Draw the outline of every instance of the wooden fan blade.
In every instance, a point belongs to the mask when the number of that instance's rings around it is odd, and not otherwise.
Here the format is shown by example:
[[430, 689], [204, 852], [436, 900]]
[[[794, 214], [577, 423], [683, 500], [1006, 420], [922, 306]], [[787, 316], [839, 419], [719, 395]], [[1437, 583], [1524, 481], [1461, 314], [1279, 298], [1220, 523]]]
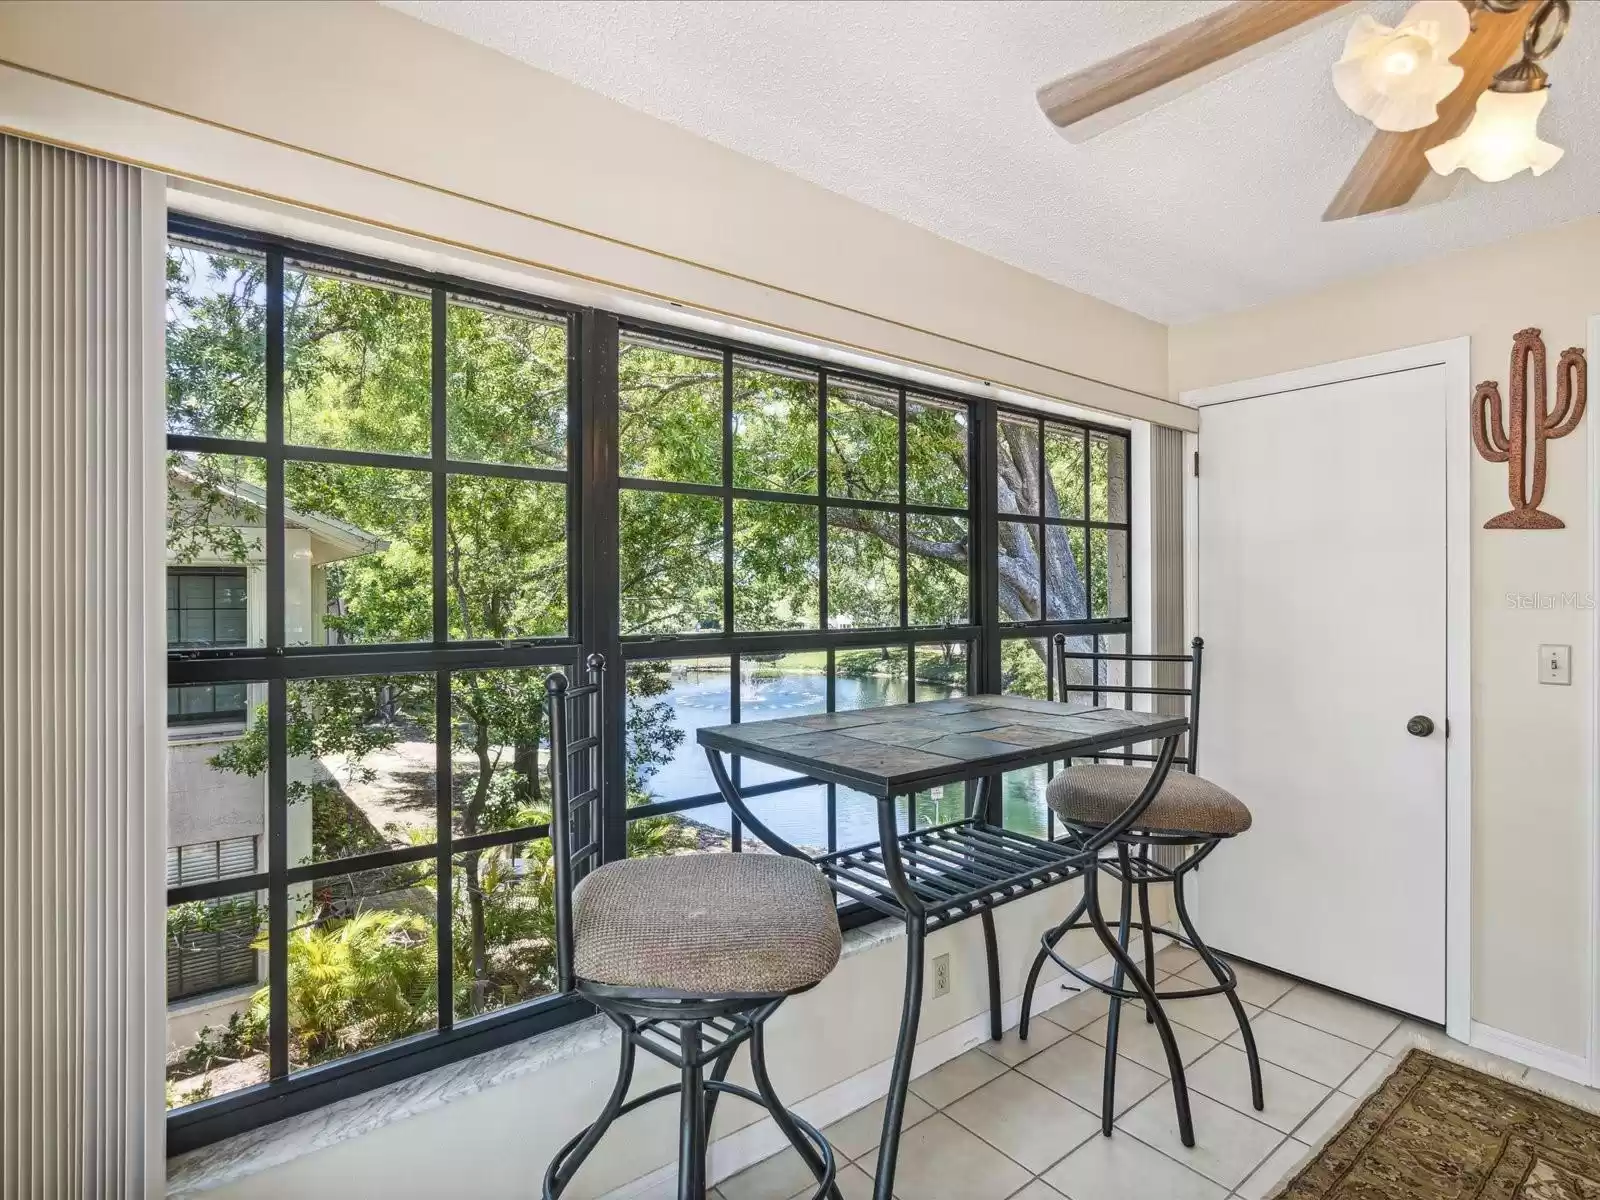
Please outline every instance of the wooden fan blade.
[[1438, 120], [1422, 129], [1399, 133], [1377, 131], [1322, 217], [1327, 222], [1401, 207], [1413, 199], [1432, 171], [1424, 152], [1458, 135], [1471, 120], [1477, 101], [1494, 77], [1520, 49], [1525, 28], [1538, 5], [1528, 3], [1516, 11], [1503, 14], [1481, 9], [1476, 13], [1474, 30], [1452, 60], [1466, 72], [1460, 85], [1438, 105]]
[[1237, 0], [1232, 4], [1110, 58], [1039, 88], [1037, 96], [1041, 109], [1056, 126], [1065, 129], [1101, 113], [1169, 85], [1343, 6], [1350, 0]]

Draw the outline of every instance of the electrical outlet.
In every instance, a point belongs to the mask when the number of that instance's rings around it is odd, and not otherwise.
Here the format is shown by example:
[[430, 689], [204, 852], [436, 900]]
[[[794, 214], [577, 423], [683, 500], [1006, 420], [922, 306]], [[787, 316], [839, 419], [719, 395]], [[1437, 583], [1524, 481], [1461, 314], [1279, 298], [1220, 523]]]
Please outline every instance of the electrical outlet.
[[946, 953], [936, 956], [933, 960], [933, 996], [937, 998], [948, 994], [951, 986], [950, 969], [950, 955]]

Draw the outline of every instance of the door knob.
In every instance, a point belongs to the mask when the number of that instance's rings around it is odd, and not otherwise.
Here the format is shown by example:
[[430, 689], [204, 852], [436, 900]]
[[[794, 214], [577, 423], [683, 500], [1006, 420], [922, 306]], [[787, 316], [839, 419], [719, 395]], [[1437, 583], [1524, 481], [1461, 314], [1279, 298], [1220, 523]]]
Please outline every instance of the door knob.
[[1407, 723], [1406, 728], [1407, 732], [1416, 737], [1428, 737], [1434, 732], [1435, 726], [1433, 720], [1424, 715], [1415, 715]]

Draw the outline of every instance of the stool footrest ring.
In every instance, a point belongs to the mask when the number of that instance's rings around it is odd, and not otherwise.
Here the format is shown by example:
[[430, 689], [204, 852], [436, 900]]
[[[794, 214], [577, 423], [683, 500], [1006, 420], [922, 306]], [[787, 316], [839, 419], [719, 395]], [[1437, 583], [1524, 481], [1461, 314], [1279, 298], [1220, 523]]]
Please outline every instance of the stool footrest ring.
[[[831, 1145], [815, 1127], [789, 1110], [785, 1110], [789, 1118], [815, 1147], [822, 1161], [823, 1173], [818, 1179], [818, 1187], [811, 1200], [821, 1200], [835, 1184], [837, 1165]], [[552, 1191], [552, 1185], [569, 1156], [585, 1138], [594, 1126], [582, 1129], [557, 1152], [547, 1170], [541, 1200], [557, 1200], [566, 1185]], [[668, 1084], [646, 1093], [620, 1106], [612, 1116], [612, 1121], [653, 1101], [680, 1094], [680, 1084]], [[731, 1095], [764, 1108], [768, 1107], [760, 1095], [749, 1089], [721, 1080], [705, 1080], [705, 1090]]]
[[[1048, 931], [1040, 940], [1043, 953], [1066, 972], [1094, 990], [1126, 1000], [1142, 1000], [1141, 994], [1132, 988], [1116, 988], [1108, 981], [1091, 976], [1056, 952]], [[1157, 986], [1155, 980], [1148, 981], [1159, 1000], [1191, 999], [1221, 994], [1234, 989], [1237, 984], [1237, 977], [1230, 964], [1220, 958], [1215, 958], [1226, 978], [1225, 982], [1207, 986], [1198, 985], [1182, 990], [1166, 991]], [[1141, 921], [1130, 921], [1129, 929], [1143, 933], [1146, 929], [1154, 936], [1166, 937], [1206, 957], [1193, 940], [1184, 934], [1163, 926], [1146, 924]], [[1083, 920], [1067, 926], [1065, 931], [1094, 928], [1091, 921]]]

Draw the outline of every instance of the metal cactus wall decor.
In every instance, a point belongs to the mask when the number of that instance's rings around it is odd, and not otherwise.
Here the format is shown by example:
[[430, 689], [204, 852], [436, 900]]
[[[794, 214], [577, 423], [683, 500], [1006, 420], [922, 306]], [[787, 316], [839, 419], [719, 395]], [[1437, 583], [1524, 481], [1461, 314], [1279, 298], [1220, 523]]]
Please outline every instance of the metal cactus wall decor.
[[[1585, 351], [1575, 346], [1562, 351], [1557, 365], [1556, 410], [1548, 409], [1545, 344], [1538, 328], [1526, 328], [1515, 334], [1511, 359], [1509, 425], [1503, 424], [1500, 389], [1495, 381], [1480, 382], [1473, 395], [1473, 437], [1479, 453], [1489, 462], [1508, 462], [1508, 491], [1513, 509], [1487, 520], [1485, 529], [1565, 529], [1564, 521], [1538, 508], [1545, 493], [1546, 441], [1571, 434], [1582, 418], [1587, 401]], [[1527, 385], [1531, 376], [1536, 407], [1531, 428], [1528, 424]], [[1527, 455], [1532, 449], [1531, 492], [1527, 490]]]

